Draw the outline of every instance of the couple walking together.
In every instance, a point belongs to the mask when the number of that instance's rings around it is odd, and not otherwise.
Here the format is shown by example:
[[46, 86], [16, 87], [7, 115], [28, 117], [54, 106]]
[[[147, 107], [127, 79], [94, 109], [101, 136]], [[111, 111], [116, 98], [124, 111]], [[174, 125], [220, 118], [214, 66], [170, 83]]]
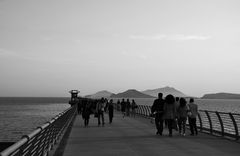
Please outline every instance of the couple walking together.
[[109, 122], [111, 125], [113, 118], [113, 113], [114, 109], [113, 104], [113, 100], [111, 99], [108, 103], [108, 100], [103, 98], [100, 98], [102, 99], [98, 101], [96, 105], [96, 115], [98, 119], [98, 126], [102, 125], [101, 124], [101, 122], [103, 127], [105, 123], [104, 120], [104, 113], [107, 109], [108, 111], [109, 118]]

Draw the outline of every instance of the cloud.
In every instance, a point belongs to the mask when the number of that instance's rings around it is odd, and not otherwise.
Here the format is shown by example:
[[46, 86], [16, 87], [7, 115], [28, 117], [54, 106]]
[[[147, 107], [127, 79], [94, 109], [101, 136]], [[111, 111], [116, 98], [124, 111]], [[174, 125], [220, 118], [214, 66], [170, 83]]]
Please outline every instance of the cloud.
[[205, 36], [191, 35], [175, 35], [173, 36], [169, 36], [168, 40], [185, 41], [188, 40], [207, 40], [211, 38], [211, 36]]
[[45, 36], [41, 38], [45, 41], [53, 41], [54, 40], [53, 37]]
[[5, 49], [1, 49], [0, 47], [0, 56], [18, 56], [18, 54], [12, 51], [7, 50]]
[[139, 58], [145, 60], [149, 59], [148, 58], [148, 56], [144, 54], [142, 54], [138, 55]]
[[211, 38], [211, 36], [207, 36], [195, 35], [185, 35], [181, 34], [173, 35], [168, 35], [160, 34], [158, 35], [147, 36], [141, 35], [130, 35], [129, 37], [130, 39], [141, 40], [170, 40], [179, 41], [196, 40], [207, 40]]
[[145, 60], [149, 59], [149, 56], [145, 54], [141, 53], [131, 52], [129, 52], [125, 50], [121, 52], [121, 56], [122, 55], [126, 57], [133, 58], [142, 59], [140, 60]]
[[130, 35], [129, 38], [131, 39], [146, 40], [162, 40], [167, 38], [167, 36], [165, 35], [157, 35], [151, 36], [137, 35]]
[[18, 52], [5, 49], [1, 49], [0, 47], [0, 57], [9, 58], [13, 58], [22, 60], [35, 61], [47, 63], [62, 64], [74, 64], [74, 62], [77, 62], [77, 58], [71, 59], [73, 58], [69, 58], [53, 57], [46, 57], [32, 56]]

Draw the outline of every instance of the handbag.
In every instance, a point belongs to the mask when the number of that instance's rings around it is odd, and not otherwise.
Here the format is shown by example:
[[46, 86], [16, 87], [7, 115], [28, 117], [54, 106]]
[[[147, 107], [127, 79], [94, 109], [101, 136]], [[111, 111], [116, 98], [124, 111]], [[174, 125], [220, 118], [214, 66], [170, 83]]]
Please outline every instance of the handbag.
[[186, 113], [188, 114], [187, 115], [190, 117], [192, 116], [192, 112], [190, 111]]

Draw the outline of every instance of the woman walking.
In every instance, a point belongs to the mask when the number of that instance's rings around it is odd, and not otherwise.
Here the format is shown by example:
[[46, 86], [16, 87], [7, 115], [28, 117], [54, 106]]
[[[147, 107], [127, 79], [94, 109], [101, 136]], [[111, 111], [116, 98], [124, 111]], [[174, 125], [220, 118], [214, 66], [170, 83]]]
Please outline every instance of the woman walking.
[[165, 99], [164, 110], [164, 117], [167, 123], [169, 131], [169, 137], [172, 137], [172, 134], [173, 124], [176, 117], [176, 110], [175, 99], [173, 95], [169, 94], [170, 95], [167, 95]]
[[134, 99], [132, 99], [132, 103], [131, 106], [132, 112], [131, 113], [133, 117], [135, 117], [136, 111], [137, 106], [138, 108], [137, 104], [136, 104]]
[[105, 123], [104, 122], [104, 113], [105, 103], [105, 99], [104, 98], [100, 98], [102, 99], [97, 103], [96, 107], [96, 111], [98, 115], [98, 125], [99, 127], [101, 123], [100, 118], [102, 121], [102, 125], [103, 127]]
[[120, 104], [121, 104], [121, 111], [123, 115], [123, 119], [125, 117], [126, 105], [126, 103], [124, 99], [123, 98]]
[[130, 114], [131, 103], [130, 103], [129, 99], [127, 99], [126, 104], [126, 116], [129, 116]]
[[179, 134], [185, 136], [185, 130], [186, 122], [187, 118], [188, 108], [186, 104], [186, 100], [184, 98], [180, 98], [179, 105], [179, 107], [177, 109], [178, 120]]
[[84, 121], [84, 126], [87, 127], [89, 123], [90, 116], [91, 112], [91, 103], [89, 101], [85, 100], [84, 100], [83, 104], [82, 113], [82, 117]]
[[107, 107], [109, 116], [109, 122], [111, 125], [113, 118], [114, 108], [113, 104], [113, 100], [111, 98], [110, 102], [109, 102]]

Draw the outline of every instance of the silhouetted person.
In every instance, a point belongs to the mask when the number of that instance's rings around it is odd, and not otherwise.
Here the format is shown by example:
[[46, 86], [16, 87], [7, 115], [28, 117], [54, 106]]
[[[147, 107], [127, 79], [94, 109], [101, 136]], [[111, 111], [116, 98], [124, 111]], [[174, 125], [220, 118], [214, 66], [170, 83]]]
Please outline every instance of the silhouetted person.
[[172, 137], [172, 135], [173, 123], [176, 121], [174, 121], [176, 117], [176, 112], [175, 99], [173, 95], [169, 94], [170, 95], [167, 95], [165, 99], [164, 110], [164, 118], [166, 119], [169, 131], [169, 136]]
[[119, 98], [117, 101], [117, 110], [120, 111], [121, 109], [121, 104]]
[[155, 114], [155, 123], [157, 131], [156, 134], [162, 135], [163, 129], [163, 116], [164, 100], [162, 98], [163, 93], [162, 95], [162, 93], [158, 93], [158, 99], [155, 99], [151, 108], [151, 113], [154, 114]]
[[81, 98], [80, 97], [77, 104], [77, 108], [78, 114], [81, 114], [82, 113], [83, 105], [82, 103], [83, 99]]
[[176, 96], [175, 101], [176, 108], [178, 108], [180, 104], [180, 100], [179, 102], [180, 98], [178, 96], [177, 98]]
[[113, 101], [111, 98], [110, 102], [109, 102], [107, 107], [109, 116], [109, 122], [111, 125], [113, 118], [114, 114], [114, 110]]
[[121, 104], [121, 111], [123, 115], [123, 117], [125, 117], [126, 105], [126, 103], [124, 99], [122, 99]]
[[186, 100], [184, 98], [180, 98], [179, 105], [179, 107], [177, 109], [178, 120], [179, 134], [185, 136], [185, 130], [186, 122], [187, 118], [188, 108], [186, 104]]
[[198, 113], [198, 106], [194, 103], [194, 99], [192, 97], [189, 102], [189, 115], [188, 117], [189, 123], [191, 134], [192, 135], [194, 135], [194, 131], [196, 136], [197, 135], [198, 135], [197, 127], [196, 124], [196, 120]]
[[[176, 118], [174, 122], [173, 127], [177, 132], [179, 128], [178, 127], [178, 118]], [[180, 98], [179, 97], [175, 97], [175, 105], [176, 109], [179, 107], [180, 103], [179, 99], [180, 101]]]
[[127, 99], [126, 104], [126, 115], [129, 116], [130, 114], [131, 103], [130, 103], [129, 99]]
[[104, 100], [105, 105], [104, 110], [106, 113], [108, 104], [108, 99], [106, 97]]
[[82, 115], [83, 120], [84, 118], [84, 123], [85, 127], [88, 126], [91, 112], [91, 104], [92, 103], [88, 102], [89, 101], [85, 99], [83, 100]]
[[104, 122], [104, 115], [105, 103], [105, 99], [103, 98], [100, 99], [102, 100], [99, 100], [96, 106], [96, 111], [98, 114], [98, 125], [99, 127], [101, 123], [100, 118], [102, 121], [102, 125], [103, 127], [105, 123]]
[[136, 113], [136, 108], [138, 107], [137, 104], [136, 104], [134, 99], [133, 98], [131, 105], [132, 113], [131, 113], [134, 118]]

